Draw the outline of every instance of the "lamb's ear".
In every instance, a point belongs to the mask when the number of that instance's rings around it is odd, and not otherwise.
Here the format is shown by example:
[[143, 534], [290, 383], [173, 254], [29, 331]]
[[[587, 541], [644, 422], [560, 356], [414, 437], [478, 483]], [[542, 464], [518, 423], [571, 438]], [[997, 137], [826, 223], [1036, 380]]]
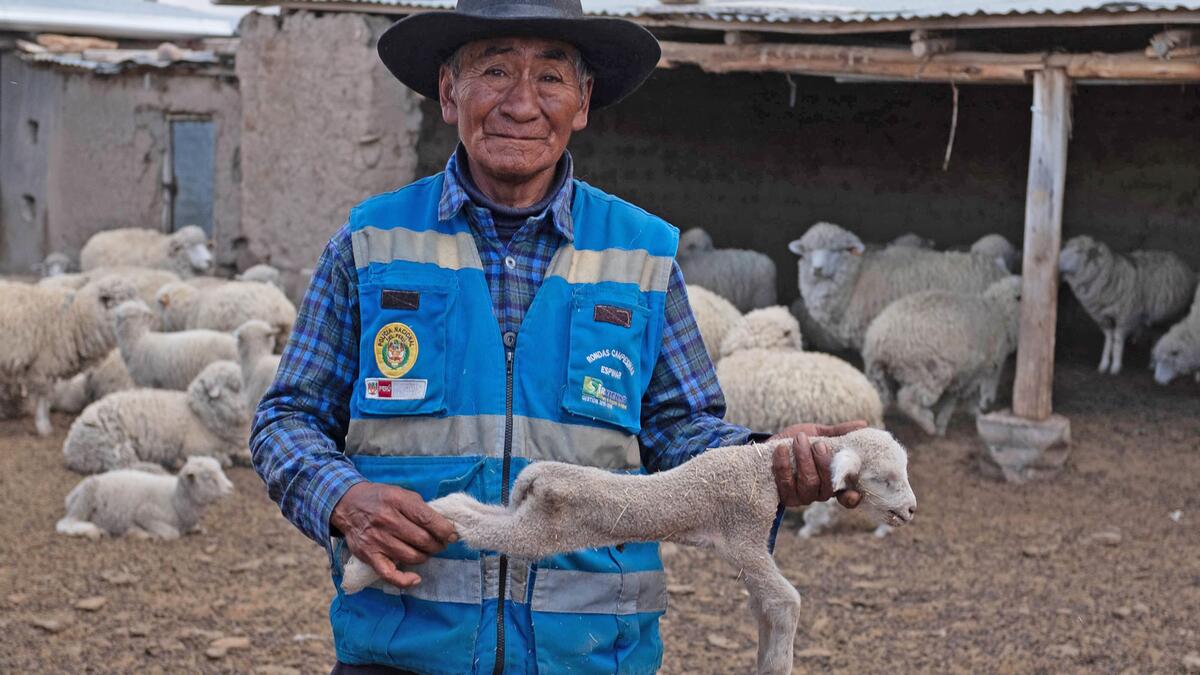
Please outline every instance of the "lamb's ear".
[[861, 457], [857, 451], [851, 448], [844, 448], [834, 455], [831, 464], [833, 491], [838, 492], [857, 487], [862, 462]]
[[847, 249], [850, 254], [857, 256], [861, 256], [865, 251], [865, 245], [860, 242], [852, 245]]
[[800, 238], [789, 242], [788, 247], [789, 251], [798, 256], [803, 256], [803, 249]]

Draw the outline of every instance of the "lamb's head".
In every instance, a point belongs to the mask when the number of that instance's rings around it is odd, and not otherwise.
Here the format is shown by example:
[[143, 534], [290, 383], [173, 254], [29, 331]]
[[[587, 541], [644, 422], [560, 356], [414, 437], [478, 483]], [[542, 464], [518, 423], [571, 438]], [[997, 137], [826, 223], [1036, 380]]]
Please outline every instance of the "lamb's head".
[[242, 324], [233, 332], [237, 342], [239, 359], [245, 363], [272, 353], [278, 331], [275, 327], [261, 320], [253, 319]]
[[741, 317], [729, 330], [721, 343], [720, 352], [722, 359], [736, 352], [752, 349], [798, 351], [802, 349], [802, 339], [800, 326], [797, 320], [786, 307], [775, 306], [754, 310]]
[[285, 290], [282, 283], [281, 274], [279, 269], [267, 264], [256, 264], [234, 277], [239, 281], [248, 281], [272, 284], [282, 291]]
[[200, 227], [193, 225], [188, 225], [178, 230], [168, 238], [167, 253], [172, 265], [172, 269], [185, 278], [191, 276], [208, 272], [213, 264], [213, 256], [210, 250], [208, 237]]
[[831, 467], [834, 492], [853, 488], [862, 494], [863, 500], [859, 507], [877, 522], [898, 526], [911, 522], [915, 515], [917, 503], [908, 478], [906, 449], [889, 433], [880, 429], [866, 428], [827, 441], [835, 448]]
[[935, 241], [929, 238], [926, 238], [911, 232], [908, 232], [893, 239], [888, 243], [888, 247], [929, 249], [934, 249], [936, 245]]
[[1001, 267], [1011, 273], [1015, 271], [1020, 260], [1020, 253], [1008, 239], [998, 234], [988, 234], [976, 241], [970, 248], [970, 252], [993, 259]]
[[73, 268], [74, 264], [70, 257], [63, 253], [59, 252], [52, 252], [42, 261], [33, 265], [33, 271], [43, 277], [49, 277], [60, 276], [67, 273]]
[[166, 283], [156, 291], [157, 309], [163, 329], [169, 331], [182, 330], [186, 327], [187, 319], [201, 294], [201, 290], [184, 281]]
[[835, 290], [852, 284], [858, 273], [865, 247], [861, 239], [844, 228], [830, 223], [821, 222], [814, 225], [800, 238], [789, 243], [789, 250], [800, 257], [800, 287], [806, 303], [811, 307], [816, 307], [836, 295]]
[[1069, 240], [1063, 245], [1059, 258], [1059, 270], [1068, 281], [1092, 279], [1111, 266], [1113, 258], [1112, 250], [1105, 244], [1086, 235], [1080, 235]]
[[677, 256], [680, 260], [702, 252], [714, 250], [714, 245], [711, 237], [704, 229], [696, 227], [683, 232], [680, 237]]
[[222, 438], [245, 442], [249, 417], [242, 395], [243, 384], [239, 365], [222, 359], [209, 364], [190, 383], [187, 391], [189, 409], [198, 416], [208, 429]]
[[1196, 320], [1190, 318], [1175, 325], [1157, 341], [1152, 350], [1151, 365], [1154, 371], [1154, 380], [1161, 385], [1167, 385], [1175, 378], [1193, 372], [1200, 374], [1200, 326]]
[[117, 336], [119, 341], [124, 341], [136, 338], [153, 329], [157, 318], [147, 305], [139, 299], [122, 302], [115, 310], [114, 318]]
[[991, 284], [984, 292], [984, 297], [991, 301], [1002, 311], [1005, 318], [1009, 338], [1014, 348], [1019, 333], [1020, 309], [1023, 287], [1022, 277], [1018, 275], [1010, 275]]
[[130, 282], [116, 277], [108, 276], [86, 284], [75, 293], [72, 299], [72, 306], [77, 315], [89, 317], [85, 322], [90, 330], [96, 331], [93, 337], [98, 338], [96, 345], [105, 354], [115, 346], [116, 337], [114, 332], [116, 311], [122, 303], [139, 298], [137, 288]]
[[226, 496], [235, 488], [224, 473], [218, 460], [205, 456], [189, 456], [186, 462], [177, 475], [180, 487], [193, 503], [201, 505], [208, 505]]

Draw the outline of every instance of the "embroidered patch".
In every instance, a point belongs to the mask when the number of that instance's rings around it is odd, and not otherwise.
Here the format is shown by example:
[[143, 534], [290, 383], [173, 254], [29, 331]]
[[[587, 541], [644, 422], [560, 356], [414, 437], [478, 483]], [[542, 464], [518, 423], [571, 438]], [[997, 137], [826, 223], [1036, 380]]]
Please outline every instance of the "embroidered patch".
[[594, 306], [593, 320], [596, 322], [603, 322], [627, 328], [631, 327], [632, 314], [631, 310], [625, 308], [608, 305], [598, 304]]
[[394, 322], [385, 325], [378, 332], [374, 341], [375, 360], [381, 373], [389, 378], [399, 378], [411, 370], [418, 358], [419, 347], [417, 338], [411, 328], [404, 323]]
[[418, 310], [420, 305], [420, 293], [416, 291], [412, 291], [388, 289], [381, 289], [380, 294], [381, 309]]
[[365, 383], [365, 395], [368, 399], [391, 400], [417, 400], [424, 399], [427, 391], [428, 381], [424, 379], [398, 379], [366, 378]]
[[581, 401], [594, 404], [610, 409], [627, 410], [627, 397], [606, 387], [600, 379], [589, 376], [583, 376]]

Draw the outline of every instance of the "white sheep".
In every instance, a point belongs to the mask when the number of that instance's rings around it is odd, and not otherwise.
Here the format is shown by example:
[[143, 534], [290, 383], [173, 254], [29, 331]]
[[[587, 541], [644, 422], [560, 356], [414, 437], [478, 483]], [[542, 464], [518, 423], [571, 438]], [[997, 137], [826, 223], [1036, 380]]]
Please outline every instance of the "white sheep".
[[157, 303], [164, 330], [207, 329], [231, 332], [249, 320], [258, 319], [266, 322], [277, 330], [276, 351], [282, 351], [296, 318], [296, 308], [276, 286], [256, 282], [230, 281], [207, 288], [197, 288], [186, 283], [170, 283], [159, 289]]
[[107, 278], [87, 285], [77, 291], [43, 288], [30, 284], [0, 282], [0, 370], [0, 382], [17, 385], [35, 400], [35, 425], [39, 435], [48, 435], [52, 430], [49, 413], [54, 381], [72, 376], [98, 362], [115, 346], [112, 314], [119, 303], [136, 297], [136, 288], [120, 279]]
[[227, 467], [233, 460], [248, 461], [249, 415], [243, 399], [240, 370], [237, 364], [229, 361], [218, 361], [207, 366], [185, 391], [140, 389], [116, 392], [88, 406], [72, 424], [63, 446], [66, 467], [80, 473], [92, 473], [128, 467], [139, 462], [150, 462], [173, 468], [180, 466], [188, 456], [201, 455], [214, 457]]
[[872, 426], [882, 427], [882, 405], [878, 394], [864, 375], [844, 360], [823, 353], [803, 352], [799, 324], [786, 308], [776, 306], [750, 312], [725, 336], [716, 370], [718, 379], [727, 403], [726, 421], [761, 431], [771, 431], [799, 423], [835, 424], [860, 419]]
[[82, 372], [67, 380], [60, 380], [54, 386], [54, 392], [51, 406], [53, 410], [71, 413], [79, 413], [89, 404], [111, 393], [136, 388], [118, 349], [113, 349], [100, 363]]
[[62, 535], [87, 537], [94, 539], [104, 536], [125, 536], [171, 540], [199, 529], [199, 521], [206, 508], [231, 492], [234, 488], [215, 459], [196, 456], [187, 459], [177, 476], [163, 475], [135, 469], [114, 470], [84, 478], [65, 498], [66, 515], [57, 522], [56, 531]]
[[238, 281], [246, 281], [262, 283], [268, 283], [276, 287], [280, 290], [286, 292], [283, 284], [281, 271], [276, 267], [266, 264], [259, 263], [248, 268], [239, 274], [235, 275], [234, 279]]
[[1158, 340], [1153, 349], [1151, 362], [1156, 382], [1162, 385], [1169, 384], [1174, 378], [1194, 372], [1200, 382], [1200, 288], [1198, 286], [1189, 314], [1173, 326]]
[[42, 277], [53, 277], [69, 273], [74, 267], [74, 262], [69, 256], [64, 253], [55, 251], [48, 254], [44, 260], [33, 265], [32, 271]]
[[[650, 475], [611, 473], [600, 469], [553, 462], [535, 462], [518, 475], [508, 507], [481, 503], [463, 492], [432, 501], [429, 505], [450, 520], [463, 540], [472, 547], [535, 560], [557, 553], [634, 541], [667, 541], [708, 548], [732, 565], [747, 588], [759, 631], [757, 673], [770, 675], [792, 672], [794, 639], [800, 612], [800, 595], [779, 570], [768, 547], [779, 500], [772, 467], [774, 443], [714, 448], [670, 470]], [[860, 507], [879, 521], [900, 525], [913, 520], [917, 502], [908, 480], [906, 451], [888, 432], [867, 428], [840, 437], [822, 439], [834, 453], [830, 472], [835, 491], [856, 488], [865, 496]], [[344, 593], [354, 593], [379, 580], [373, 569], [356, 557], [346, 559], [341, 584]]]
[[735, 306], [723, 297], [701, 286], [689, 284], [687, 290], [689, 303], [703, 342], [712, 363], [718, 362], [721, 343], [728, 331], [742, 316]]
[[38, 286], [77, 289], [88, 283], [107, 277], [118, 277], [134, 285], [138, 290], [139, 297], [150, 306], [157, 302], [157, 292], [163, 285], [180, 280], [179, 275], [167, 270], [138, 267], [101, 267], [85, 272], [46, 277], [38, 281]]
[[994, 284], [981, 294], [944, 291], [926, 291], [905, 296], [889, 305], [872, 323], [867, 333], [862, 352], [868, 379], [874, 384], [885, 406], [894, 401], [898, 409], [930, 435], [944, 435], [957, 405], [965, 401], [977, 412], [986, 409], [994, 402], [1001, 375], [1008, 356], [1016, 350], [1019, 329], [1021, 277], [1010, 276]]
[[847, 349], [847, 345], [828, 331], [811, 316], [801, 295], [790, 305], [790, 311], [799, 323], [807, 348], [811, 351], [817, 351], [831, 353], [841, 352]]
[[702, 228], [692, 228], [681, 235], [676, 258], [687, 283], [702, 286], [726, 298], [742, 313], [756, 308], [774, 305], [776, 297], [776, 270], [774, 262], [765, 254], [755, 251], [740, 249], [715, 249], [710, 235]]
[[992, 233], [982, 237], [971, 245], [970, 252], [975, 254], [984, 256], [992, 259], [1008, 273], [1016, 273], [1020, 267], [1021, 259], [1021, 252], [1004, 236]]
[[1197, 286], [1197, 275], [1174, 253], [1162, 251], [1134, 251], [1127, 256], [1114, 253], [1107, 245], [1083, 234], [1064, 243], [1059, 260], [1059, 268], [1078, 301], [1104, 333], [1105, 342], [1098, 370], [1102, 373], [1117, 374], [1121, 371], [1125, 339], [1135, 331], [1178, 317], [1184, 313]]
[[860, 350], [869, 323], [893, 301], [914, 292], [939, 289], [966, 292], [982, 292], [992, 283], [1008, 275], [991, 258], [967, 253], [934, 251], [910, 248], [888, 248], [881, 250], [868, 250], [856, 235], [834, 224], [817, 222], [800, 238], [789, 243], [789, 249], [800, 258], [800, 289], [806, 306], [813, 318], [838, 340], [850, 347]]
[[281, 357], [272, 353], [276, 338], [277, 331], [267, 323], [259, 320], [251, 320], [242, 325], [234, 332], [243, 382], [244, 397], [248, 410], [255, 410], [262, 397], [273, 381], [280, 362]]
[[936, 242], [932, 239], [921, 236], [911, 232], [907, 232], [892, 239], [886, 246], [888, 247], [929, 249], [931, 250], [936, 248]]
[[169, 270], [184, 278], [207, 272], [213, 266], [213, 257], [209, 247], [208, 237], [200, 227], [189, 225], [171, 234], [143, 228], [122, 228], [99, 232], [91, 237], [80, 252], [80, 269], [85, 272], [96, 268], [122, 266], [145, 267]]
[[237, 340], [231, 334], [214, 330], [196, 329], [173, 332], [152, 332], [157, 317], [144, 302], [137, 300], [124, 303], [117, 308], [115, 316], [117, 341], [122, 359], [132, 380], [137, 387], [184, 390], [205, 367], [218, 360], [238, 360]]

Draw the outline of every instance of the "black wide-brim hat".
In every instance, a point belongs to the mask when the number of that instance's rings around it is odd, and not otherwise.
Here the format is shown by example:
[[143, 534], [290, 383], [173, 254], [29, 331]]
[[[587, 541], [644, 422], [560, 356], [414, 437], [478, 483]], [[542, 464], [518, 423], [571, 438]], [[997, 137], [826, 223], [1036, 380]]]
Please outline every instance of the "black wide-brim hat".
[[477, 40], [496, 37], [535, 37], [558, 40], [575, 45], [595, 76], [590, 109], [599, 109], [616, 103], [637, 89], [654, 70], [662, 53], [658, 42], [645, 28], [623, 19], [584, 16], [580, 0], [460, 0], [454, 12], [426, 12], [411, 15], [397, 22], [384, 32], [378, 43], [378, 54], [392, 74], [408, 87], [433, 100], [439, 100], [439, 67], [462, 45]]

